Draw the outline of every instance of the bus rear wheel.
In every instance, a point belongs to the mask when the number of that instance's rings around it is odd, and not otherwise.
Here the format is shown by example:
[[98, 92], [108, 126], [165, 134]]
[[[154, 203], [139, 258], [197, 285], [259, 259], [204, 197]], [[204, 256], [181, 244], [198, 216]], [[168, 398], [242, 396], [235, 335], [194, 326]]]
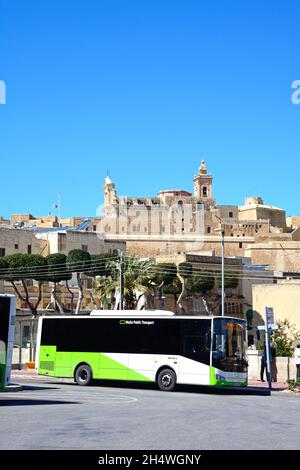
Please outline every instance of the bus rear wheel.
[[157, 377], [157, 384], [159, 389], [163, 391], [173, 391], [175, 387], [176, 383], [176, 376], [175, 372], [171, 369], [166, 368], [160, 371]]
[[75, 376], [75, 380], [77, 384], [81, 386], [85, 386], [91, 384], [92, 380], [92, 371], [90, 367], [86, 364], [82, 364], [76, 369]]

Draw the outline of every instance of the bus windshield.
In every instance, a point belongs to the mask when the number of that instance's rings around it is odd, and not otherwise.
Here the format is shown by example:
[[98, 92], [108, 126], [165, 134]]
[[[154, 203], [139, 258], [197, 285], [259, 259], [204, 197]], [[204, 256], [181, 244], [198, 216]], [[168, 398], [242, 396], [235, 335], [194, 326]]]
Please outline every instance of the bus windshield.
[[213, 319], [214, 327], [213, 338], [212, 365], [224, 371], [241, 372], [247, 372], [246, 347], [246, 322], [243, 320], [224, 318], [225, 319], [218, 318]]

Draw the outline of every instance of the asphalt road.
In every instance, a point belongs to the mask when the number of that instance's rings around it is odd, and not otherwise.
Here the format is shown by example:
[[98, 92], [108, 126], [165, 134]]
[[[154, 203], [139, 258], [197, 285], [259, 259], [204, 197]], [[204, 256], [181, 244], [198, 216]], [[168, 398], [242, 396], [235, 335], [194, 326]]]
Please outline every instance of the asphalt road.
[[200, 388], [185, 388], [171, 393], [157, 391], [154, 387], [127, 384], [117, 388], [115, 383], [90, 387], [80, 387], [72, 383], [37, 381], [23, 381], [24, 390], [20, 392], [0, 394], [0, 410], [1, 428], [6, 431], [1, 433], [0, 449], [120, 449], [124, 450], [141, 449], [184, 449], [300, 449], [300, 397], [288, 394], [278, 393], [268, 396], [243, 393], [239, 394], [231, 392], [221, 393]]

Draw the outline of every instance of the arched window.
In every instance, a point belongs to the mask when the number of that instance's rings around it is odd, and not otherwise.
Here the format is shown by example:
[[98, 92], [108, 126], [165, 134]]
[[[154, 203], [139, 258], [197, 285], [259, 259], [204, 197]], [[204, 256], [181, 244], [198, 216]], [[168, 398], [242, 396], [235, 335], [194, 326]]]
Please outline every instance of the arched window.
[[203, 197], [207, 197], [208, 194], [208, 190], [206, 186], [203, 186], [202, 191], [202, 195]]

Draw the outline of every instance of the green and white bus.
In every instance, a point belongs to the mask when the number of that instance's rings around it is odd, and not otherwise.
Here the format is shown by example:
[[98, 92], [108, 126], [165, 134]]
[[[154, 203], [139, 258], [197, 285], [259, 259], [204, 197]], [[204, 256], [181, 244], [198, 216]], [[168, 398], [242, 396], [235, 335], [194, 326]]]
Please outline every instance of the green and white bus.
[[39, 374], [48, 376], [72, 378], [80, 385], [89, 385], [93, 379], [100, 379], [156, 382], [160, 390], [172, 391], [176, 384], [188, 384], [218, 386], [247, 386], [246, 338], [246, 321], [231, 317], [212, 317], [178, 316], [171, 312], [153, 311], [106, 311], [93, 311], [90, 316], [54, 316], [39, 318], [36, 365]]

